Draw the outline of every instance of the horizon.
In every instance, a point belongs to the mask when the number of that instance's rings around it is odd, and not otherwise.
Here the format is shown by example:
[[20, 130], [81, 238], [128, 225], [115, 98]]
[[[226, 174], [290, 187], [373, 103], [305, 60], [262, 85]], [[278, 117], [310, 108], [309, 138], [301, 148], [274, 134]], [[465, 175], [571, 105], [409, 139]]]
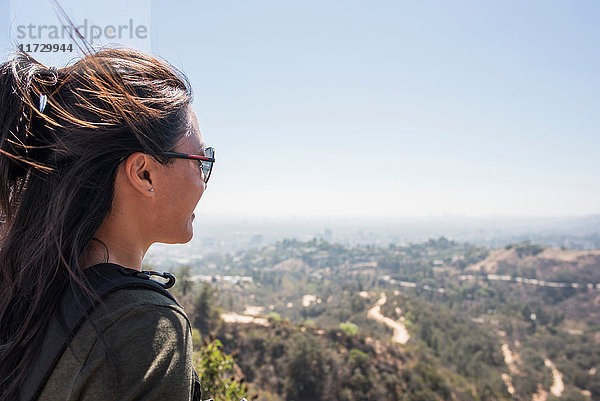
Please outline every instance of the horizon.
[[231, 216], [224, 219], [219, 219], [212, 216], [201, 217], [194, 222], [194, 237], [186, 244], [152, 244], [147, 254], [150, 262], [160, 260], [168, 264], [177, 261], [191, 260], [205, 254], [220, 253], [266, 246], [286, 239], [290, 240], [309, 241], [316, 239], [323, 239], [330, 243], [346, 245], [374, 245], [386, 247], [390, 244], [404, 244], [419, 243], [443, 237], [458, 243], [467, 243], [492, 249], [526, 241], [554, 248], [563, 248], [584, 250], [600, 249], [600, 215], [582, 217], [532, 218], [475, 218], [471, 219], [453, 218], [410, 218], [394, 220], [361, 219], [330, 219], [322, 220], [255, 218], [237, 219]]
[[562, 220], [596, 218], [600, 218], [600, 213], [580, 214], [533, 215], [505, 214], [470, 214], [446, 213], [414, 215], [380, 215], [376, 216], [362, 215], [290, 215], [267, 215], [232, 213], [212, 213], [210, 214], [204, 213], [199, 204], [200, 210], [196, 210], [196, 216], [204, 218], [206, 220], [212, 220], [225, 221], [223, 220], [271, 221], [275, 222], [282, 221], [315, 221], [319, 222], [330, 221], [398, 221], [451, 220], [460, 220], [460, 219], [473, 221], [482, 220], [520, 220], [524, 219], [533, 221], [538, 220]]

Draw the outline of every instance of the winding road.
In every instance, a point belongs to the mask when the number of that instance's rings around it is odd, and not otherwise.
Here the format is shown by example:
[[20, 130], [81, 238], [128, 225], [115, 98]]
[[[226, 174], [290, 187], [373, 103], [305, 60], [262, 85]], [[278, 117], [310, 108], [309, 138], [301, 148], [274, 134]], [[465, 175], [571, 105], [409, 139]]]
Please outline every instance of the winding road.
[[381, 308], [387, 301], [385, 294], [381, 294], [380, 298], [377, 302], [375, 306], [368, 310], [367, 317], [369, 318], [383, 323], [389, 327], [392, 328], [394, 333], [392, 339], [393, 342], [401, 344], [406, 344], [410, 338], [410, 336], [406, 328], [402, 322], [396, 321], [381, 314]]

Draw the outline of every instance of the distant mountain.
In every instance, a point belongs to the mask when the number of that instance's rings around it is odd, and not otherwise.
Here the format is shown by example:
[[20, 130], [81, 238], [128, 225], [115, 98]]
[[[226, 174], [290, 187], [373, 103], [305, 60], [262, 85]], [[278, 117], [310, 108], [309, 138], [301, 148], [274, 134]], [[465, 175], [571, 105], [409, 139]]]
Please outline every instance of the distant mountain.
[[527, 278], [585, 284], [590, 283], [596, 284], [600, 282], [600, 250], [593, 250], [585, 251], [548, 248], [526, 242], [518, 244], [511, 245], [491, 251], [488, 257], [481, 261], [467, 267], [466, 271], [518, 276]]

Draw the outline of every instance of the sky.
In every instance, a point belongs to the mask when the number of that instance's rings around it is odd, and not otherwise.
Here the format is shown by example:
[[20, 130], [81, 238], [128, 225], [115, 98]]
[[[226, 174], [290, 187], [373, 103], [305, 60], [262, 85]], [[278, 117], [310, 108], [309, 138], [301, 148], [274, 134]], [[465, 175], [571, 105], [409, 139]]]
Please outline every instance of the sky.
[[[600, 96], [600, 23], [600, 1], [371, 1], [197, 1], [112, 0], [107, 2], [61, 1], [77, 22], [83, 18], [103, 23], [128, 20], [130, 15], [148, 24], [150, 36], [144, 41], [127, 43], [169, 61], [188, 76], [194, 91], [194, 107], [205, 142], [216, 149], [216, 162], [208, 188], [198, 206], [196, 215], [207, 216], [379, 218], [453, 215], [468, 216], [577, 216], [600, 213]], [[56, 19], [47, 0], [0, 0], [0, 55], [4, 61], [15, 34], [15, 18]]]

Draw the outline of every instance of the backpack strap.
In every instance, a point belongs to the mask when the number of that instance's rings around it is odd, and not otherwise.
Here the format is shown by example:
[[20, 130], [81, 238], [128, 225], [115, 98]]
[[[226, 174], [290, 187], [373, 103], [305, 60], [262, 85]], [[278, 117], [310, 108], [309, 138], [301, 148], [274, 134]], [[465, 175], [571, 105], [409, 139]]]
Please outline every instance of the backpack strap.
[[[20, 390], [20, 401], [28, 401], [37, 399], [60, 358], [77, 332], [91, 313], [98, 305], [101, 299], [118, 290], [128, 288], [139, 288], [159, 292], [179, 305], [175, 299], [166, 289], [173, 285], [175, 281], [175, 277], [169, 273], [142, 272], [111, 263], [102, 263], [91, 267], [84, 270], [84, 279], [88, 287], [97, 294], [100, 300], [91, 298], [77, 285], [68, 287], [62, 297], [58, 307], [49, 323], [43, 343], [30, 373], [23, 383]], [[151, 275], [159, 275], [170, 279], [167, 284], [151, 279]]]

